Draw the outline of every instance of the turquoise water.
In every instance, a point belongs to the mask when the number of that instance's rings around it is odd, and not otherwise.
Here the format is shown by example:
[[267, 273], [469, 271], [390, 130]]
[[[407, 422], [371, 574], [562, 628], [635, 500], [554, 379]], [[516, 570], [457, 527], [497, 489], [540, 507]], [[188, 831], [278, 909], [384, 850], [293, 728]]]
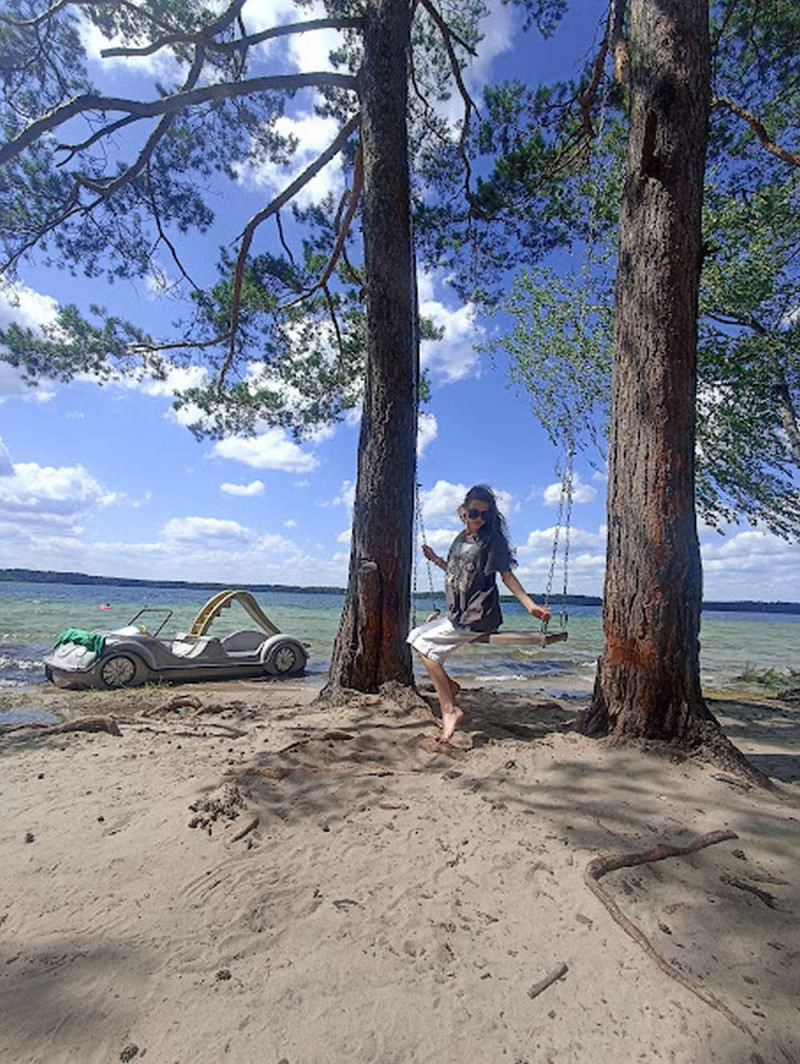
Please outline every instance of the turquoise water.
[[[103, 631], [129, 623], [140, 608], [148, 606], [173, 610], [162, 636], [188, 630], [198, 610], [213, 593], [205, 589], [19, 583], [0, 583], [0, 687], [43, 682], [42, 659], [59, 632], [70, 626]], [[545, 649], [478, 646], [462, 648], [451, 660], [450, 672], [461, 678], [479, 677], [482, 683], [500, 685], [522, 683], [555, 693], [578, 694], [590, 688], [602, 642], [600, 607], [574, 607], [570, 610], [568, 642]], [[723, 687], [748, 667], [786, 672], [800, 663], [800, 615], [714, 612], [704, 612], [701, 636], [701, 666], [704, 684]], [[344, 596], [300, 591], [257, 595], [259, 602], [278, 627], [310, 644], [309, 673], [320, 675], [327, 670]], [[222, 635], [253, 624], [240, 607], [234, 606], [215, 622], [213, 633]], [[535, 624], [516, 602], [503, 604], [507, 628], [536, 630]], [[424, 620], [430, 605], [421, 602], [417, 608], [417, 624]], [[155, 613], [145, 620], [153, 630]], [[107, 602], [111, 610], [99, 609]]]

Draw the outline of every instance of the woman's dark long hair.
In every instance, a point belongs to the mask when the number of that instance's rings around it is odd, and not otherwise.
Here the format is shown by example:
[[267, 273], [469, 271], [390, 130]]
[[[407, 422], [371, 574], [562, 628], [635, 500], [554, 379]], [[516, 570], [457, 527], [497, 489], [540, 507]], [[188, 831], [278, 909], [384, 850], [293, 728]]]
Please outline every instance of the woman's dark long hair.
[[497, 537], [508, 551], [513, 566], [517, 565], [513, 550], [510, 545], [506, 520], [498, 508], [496, 497], [492, 489], [487, 484], [478, 484], [469, 489], [459, 510], [459, 516], [470, 508], [470, 504], [475, 501], [480, 501], [488, 505], [489, 509], [487, 513], [488, 520], [485, 520], [481, 530], [488, 536]]

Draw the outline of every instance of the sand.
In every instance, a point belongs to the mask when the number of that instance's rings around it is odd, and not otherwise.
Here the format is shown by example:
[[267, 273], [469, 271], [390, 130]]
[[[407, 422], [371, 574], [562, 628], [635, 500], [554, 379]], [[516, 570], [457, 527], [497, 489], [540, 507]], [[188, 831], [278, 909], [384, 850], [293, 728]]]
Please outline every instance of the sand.
[[[575, 704], [473, 688], [462, 695], [467, 718], [451, 749], [438, 748], [428, 708], [367, 695], [338, 710], [316, 706], [313, 680], [216, 684], [112, 693], [39, 691], [24, 697], [72, 716], [114, 713], [122, 733], [8, 734], [0, 741], [0, 1062], [97, 1063], [142, 1059], [158, 1064], [324, 1064], [328, 1062], [539, 1064], [649, 1061], [738, 1064], [800, 1061], [800, 708], [774, 700], [732, 699], [713, 703], [730, 736], [777, 780], [773, 794], [748, 787], [713, 766], [583, 738], [569, 728]], [[684, 857], [613, 871], [600, 884], [664, 959], [718, 1000], [730, 1017], [671, 979], [615, 921], [584, 881], [585, 867], [596, 856], [684, 844], [722, 828], [739, 836]], [[562, 976], [530, 996], [562, 964]]]

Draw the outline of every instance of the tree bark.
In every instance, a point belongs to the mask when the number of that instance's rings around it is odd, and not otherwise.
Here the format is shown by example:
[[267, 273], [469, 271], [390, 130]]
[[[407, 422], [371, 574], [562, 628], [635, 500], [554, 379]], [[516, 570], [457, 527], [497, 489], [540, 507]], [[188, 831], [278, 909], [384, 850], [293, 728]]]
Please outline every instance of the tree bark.
[[346, 600], [333, 652], [330, 676], [322, 697], [332, 697], [343, 688], [374, 692], [388, 680], [410, 685], [413, 681], [410, 650], [405, 642], [409, 619], [417, 423], [417, 377], [415, 300], [407, 127], [408, 58], [411, 8], [407, 0], [369, 0], [364, 17], [364, 62], [359, 76], [364, 170], [363, 223], [366, 276], [366, 382], [358, 452], [358, 469]]
[[592, 703], [582, 722], [583, 732], [697, 743], [716, 723], [702, 697], [699, 672], [701, 569], [695, 514], [694, 475], [697, 320], [701, 249], [701, 204], [708, 129], [710, 62], [707, 1], [703, 0], [632, 0], [630, 18], [631, 114], [626, 181], [621, 208], [609, 462], [608, 539], [603, 615], [604, 641]]

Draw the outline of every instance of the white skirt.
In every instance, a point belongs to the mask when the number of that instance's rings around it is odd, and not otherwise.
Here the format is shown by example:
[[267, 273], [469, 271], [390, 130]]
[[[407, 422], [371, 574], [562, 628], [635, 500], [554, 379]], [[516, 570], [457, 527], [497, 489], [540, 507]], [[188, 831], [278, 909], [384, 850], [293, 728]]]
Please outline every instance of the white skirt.
[[407, 637], [407, 642], [417, 651], [433, 661], [441, 663], [455, 650], [462, 645], [473, 641], [480, 637], [482, 633], [456, 627], [446, 615], [429, 621], [413, 629]]

